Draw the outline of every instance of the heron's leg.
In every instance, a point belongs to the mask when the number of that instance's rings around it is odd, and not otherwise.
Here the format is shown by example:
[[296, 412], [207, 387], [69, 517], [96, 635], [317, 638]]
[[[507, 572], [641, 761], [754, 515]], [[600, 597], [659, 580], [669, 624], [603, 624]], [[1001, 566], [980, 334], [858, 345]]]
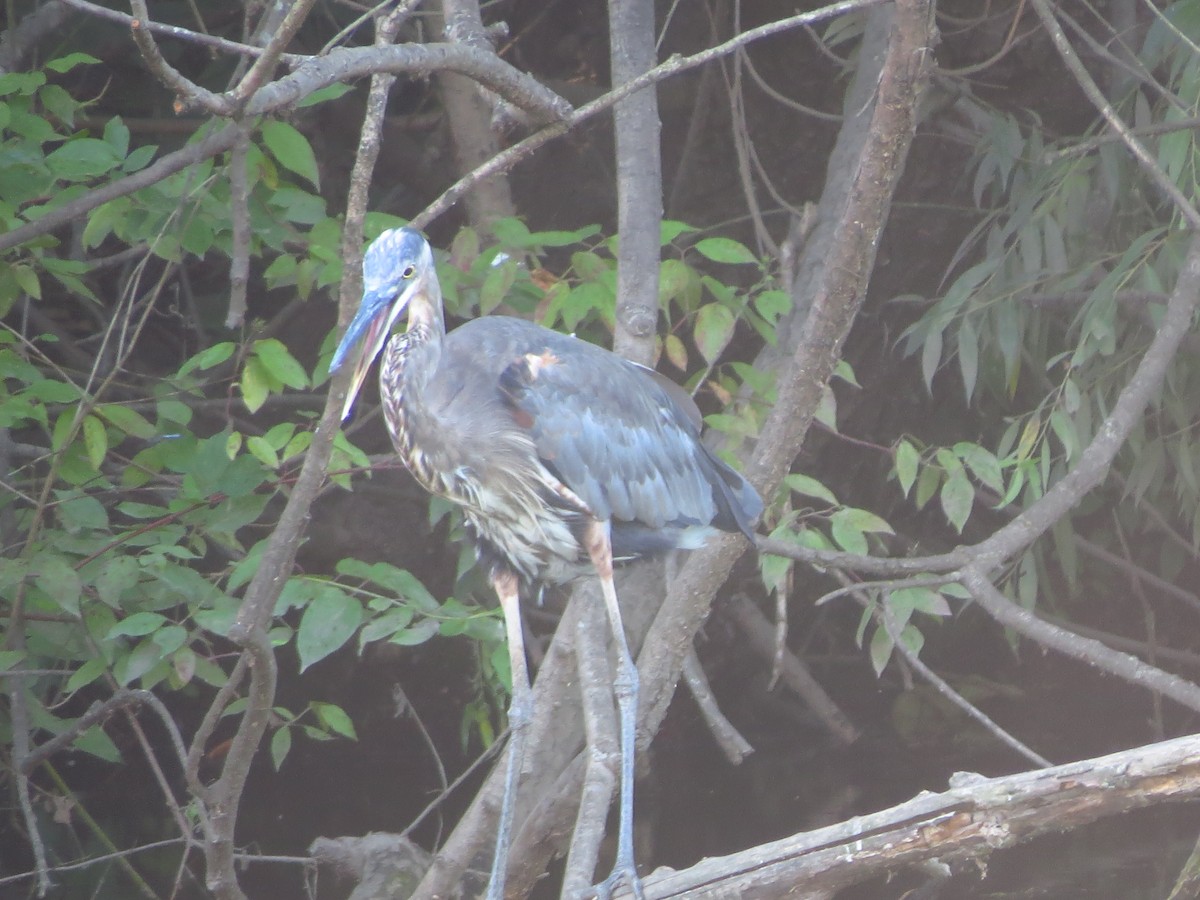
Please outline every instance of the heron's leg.
[[620, 715], [621, 768], [618, 845], [617, 856], [612, 873], [598, 888], [599, 897], [607, 897], [622, 878], [626, 879], [636, 898], [643, 900], [643, 889], [637, 873], [633, 847], [633, 789], [639, 685], [638, 672], [627, 643], [613, 579], [613, 566], [609, 523], [593, 520], [588, 525], [585, 536], [588, 553], [599, 578], [611, 628], [617, 649], [618, 663], [614, 687]]
[[505, 622], [511, 670], [512, 692], [508, 712], [509, 734], [503, 796], [491, 873], [486, 896], [487, 900], [503, 900], [512, 830], [517, 786], [522, 768], [527, 730], [532, 717], [532, 699], [524, 646], [519, 601], [519, 582], [517, 576], [509, 570], [494, 573], [491, 580], [500, 602]]

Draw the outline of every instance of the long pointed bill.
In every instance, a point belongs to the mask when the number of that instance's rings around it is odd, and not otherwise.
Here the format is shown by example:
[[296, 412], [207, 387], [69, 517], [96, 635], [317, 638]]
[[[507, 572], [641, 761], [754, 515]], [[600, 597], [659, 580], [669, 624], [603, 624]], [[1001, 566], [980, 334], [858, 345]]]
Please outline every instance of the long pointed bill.
[[393, 304], [390, 297], [374, 292], [368, 292], [336, 350], [330, 366], [330, 373], [336, 373], [344, 366], [351, 351], [361, 338], [361, 347], [347, 392], [342, 413], [343, 420], [348, 417], [368, 371], [381, 350], [389, 334], [391, 325], [407, 303], [407, 294]]

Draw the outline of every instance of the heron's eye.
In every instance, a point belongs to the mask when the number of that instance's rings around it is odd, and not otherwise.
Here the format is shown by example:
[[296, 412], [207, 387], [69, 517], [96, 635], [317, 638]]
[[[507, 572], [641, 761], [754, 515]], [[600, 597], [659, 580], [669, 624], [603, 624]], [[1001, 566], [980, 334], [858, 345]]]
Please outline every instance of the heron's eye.
[[415, 273], [415, 268], [412, 264], [408, 264], [410, 265], [405, 266], [401, 273], [403, 278], [406, 279], [412, 278]]

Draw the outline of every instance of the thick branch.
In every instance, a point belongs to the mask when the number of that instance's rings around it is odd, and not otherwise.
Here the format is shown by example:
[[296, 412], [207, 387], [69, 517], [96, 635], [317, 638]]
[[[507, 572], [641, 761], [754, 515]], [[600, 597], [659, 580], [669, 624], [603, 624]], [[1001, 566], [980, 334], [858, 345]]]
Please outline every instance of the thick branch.
[[[915, 130], [917, 105], [926, 81], [934, 32], [930, 5], [924, 0], [906, 0], [895, 5], [887, 56], [880, 75], [870, 130], [844, 202], [823, 280], [812, 286], [813, 308], [789, 366], [780, 373], [776, 405], [763, 428], [750, 475], [767, 497], [774, 492], [797, 453], [865, 295], [879, 237]], [[715, 592], [744, 548], [740, 538], [727, 537], [694, 554], [682, 570], [649, 633], [640, 658], [645, 663], [643, 705], [647, 731], [652, 734], [664, 716], [691, 639], [703, 621]], [[888, 16], [888, 11], [876, 11], [873, 16]]]
[[[442, 103], [453, 140], [458, 169], [462, 173], [470, 172], [500, 152], [501, 144], [492, 127], [500, 100], [496, 95], [482, 90], [474, 80], [464, 75], [447, 72], [438, 78]], [[507, 179], [500, 173], [479, 183], [467, 198], [469, 220], [477, 228], [487, 230], [496, 219], [515, 215], [515, 207]], [[441, 0], [446, 34], [451, 43], [473, 47], [484, 53], [494, 54], [483, 27], [478, 0]]]
[[1098, 819], [1165, 802], [1195, 799], [1200, 793], [1200, 736], [1190, 736], [1093, 759], [996, 779], [959, 775], [952, 779], [953, 788], [940, 794], [925, 793], [899, 806], [724, 857], [708, 859], [685, 871], [652, 873], [644, 882], [648, 900], [682, 897], [696, 899], [738, 896], [744, 900], [779, 897], [783, 893], [807, 897], [818, 891], [833, 891], [934, 858], [944, 863], [985, 858], [996, 849], [1017, 845], [1039, 836], [1085, 825]]
[[[776, 417], [799, 416], [805, 409], [797, 384], [807, 375], [815, 381], [831, 373], [842, 338], [830, 339], [828, 333], [848, 330], [860, 303], [874, 255], [874, 246], [910, 141], [933, 30], [927, 2], [910, 0], [899, 7], [894, 38], [879, 86], [878, 121], [842, 213], [847, 246], [836, 256], [822, 293], [845, 304], [835, 310], [830, 299], [823, 328], [812, 336], [813, 346], [820, 349], [821, 366], [802, 360], [787, 387], [782, 383]], [[572, 672], [564, 667], [558, 648], [573, 619], [569, 610], [535, 686], [535, 720], [530, 730], [528, 772], [521, 792], [541, 798], [538, 813], [529, 815], [519, 843], [513, 849], [510, 883], [515, 892], [541, 874], [564, 833], [563, 821], [576, 803], [585, 766], [578, 754], [580, 731], [563, 718], [576, 713]], [[641, 734], [651, 734], [657, 728], [682, 667], [683, 658], [717, 588], [744, 549], [743, 538], [725, 536], [693, 555], [671, 587], [665, 615], [658, 618], [639, 658], [643, 688], [651, 700]], [[453, 891], [461, 879], [462, 867], [491, 840], [485, 803], [478, 798], [432, 867], [415, 897], [432, 898]], [[624, 583], [618, 586], [631, 639], [643, 633], [636, 620], [653, 612], [657, 589], [649, 585], [640, 592]], [[797, 448], [772, 445], [765, 457], [787, 456], [771, 467], [782, 475]], [[494, 773], [482, 795], [493, 796], [500, 774]], [[654, 78], [649, 73], [612, 93], [615, 97], [644, 79]], [[728, 52], [749, 34], [721, 45], [720, 52]], [[820, 396], [819, 383], [811, 393], [810, 415]], [[716, 51], [706, 51], [688, 60], [697, 60]], [[584, 107], [572, 120], [596, 106]]]
[[[265, 732], [275, 694], [275, 658], [266, 633], [276, 601], [292, 570], [295, 555], [308, 521], [310, 508], [324, 482], [334, 438], [340, 427], [340, 414], [346, 381], [343, 377], [330, 392], [300, 473], [248, 589], [229, 636], [249, 654], [251, 679], [247, 709], [223, 766], [221, 778], [206, 793], [211, 798], [213, 835], [208, 854], [209, 886], [220, 897], [241, 898], [234, 870], [233, 843], [237, 814], [251, 762]], [[378, 155], [387, 93], [394, 79], [386, 74], [373, 77], [363, 129], [352, 175], [342, 250], [348, 266], [340, 290], [339, 319], [347, 320], [361, 293], [356, 262], [361, 257], [362, 227], [371, 175]], [[386, 19], [381, 23], [379, 41], [389, 41], [395, 36]]]
[[[660, 138], [661, 126], [655, 89], [648, 88], [622, 100], [614, 109], [618, 203], [617, 304], [613, 351], [642, 365], [652, 365], [658, 317], [658, 281], [662, 208], [662, 184]], [[652, 69], [656, 58], [654, 0], [609, 0], [610, 55], [613, 86], [620, 86]]]

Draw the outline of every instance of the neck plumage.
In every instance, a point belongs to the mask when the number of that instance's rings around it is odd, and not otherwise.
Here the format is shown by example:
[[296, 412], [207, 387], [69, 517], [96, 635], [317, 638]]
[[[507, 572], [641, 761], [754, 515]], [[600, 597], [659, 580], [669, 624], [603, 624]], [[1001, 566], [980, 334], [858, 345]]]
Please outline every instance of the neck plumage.
[[386, 346], [380, 368], [380, 392], [387, 426], [395, 448], [410, 470], [427, 488], [434, 473], [427, 472], [416, 436], [431, 425], [431, 417], [424, 401], [424, 395], [432, 379], [436, 378], [441, 359], [445, 332], [440, 293], [430, 297], [419, 295], [410, 301], [407, 330], [393, 335]]

